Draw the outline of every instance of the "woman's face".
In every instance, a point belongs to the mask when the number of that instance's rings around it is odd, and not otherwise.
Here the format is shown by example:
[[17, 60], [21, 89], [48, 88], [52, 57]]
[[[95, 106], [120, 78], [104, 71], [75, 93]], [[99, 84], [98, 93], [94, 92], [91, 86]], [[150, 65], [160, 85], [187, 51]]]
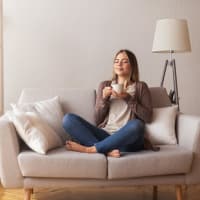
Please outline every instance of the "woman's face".
[[115, 74], [119, 75], [117, 76], [129, 77], [129, 76], [131, 72], [131, 66], [127, 55], [124, 51], [123, 53], [119, 53], [116, 57], [114, 61], [114, 70]]

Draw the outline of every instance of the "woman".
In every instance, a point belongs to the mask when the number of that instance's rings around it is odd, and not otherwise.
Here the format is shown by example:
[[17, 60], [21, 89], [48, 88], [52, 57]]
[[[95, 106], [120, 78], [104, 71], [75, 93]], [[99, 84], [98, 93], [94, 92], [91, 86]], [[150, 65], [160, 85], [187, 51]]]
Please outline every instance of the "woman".
[[[65, 114], [63, 121], [63, 128], [79, 143], [72, 141], [66, 141], [66, 149], [74, 151], [92, 153], [103, 153], [113, 157], [120, 157], [120, 151], [126, 151], [131, 152], [143, 150], [144, 148], [144, 131], [145, 123], [151, 121], [152, 115], [152, 108], [150, 92], [146, 83], [139, 81], [139, 74], [137, 60], [134, 54], [128, 50], [120, 50], [116, 55], [114, 59], [113, 72], [113, 77], [111, 81], [105, 81], [101, 83], [98, 90], [95, 108], [95, 116], [97, 127], [91, 124], [84, 119], [74, 114]], [[113, 84], [123, 84], [124, 89], [121, 93], [117, 93], [112, 87]]]

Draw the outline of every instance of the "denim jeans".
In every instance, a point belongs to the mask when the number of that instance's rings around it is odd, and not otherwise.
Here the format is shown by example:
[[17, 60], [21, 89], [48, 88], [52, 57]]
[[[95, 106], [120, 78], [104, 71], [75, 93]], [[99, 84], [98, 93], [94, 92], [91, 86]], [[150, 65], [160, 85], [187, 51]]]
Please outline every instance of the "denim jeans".
[[71, 137], [77, 141], [81, 144], [85, 146], [95, 146], [97, 150], [97, 152], [102, 153], [106, 153], [114, 149], [119, 149], [120, 151], [129, 152], [139, 151], [143, 149], [144, 143], [144, 122], [138, 119], [129, 120], [126, 125], [125, 125], [117, 131], [115, 132], [111, 135], [107, 132], [104, 130], [93, 125], [81, 117], [75, 114], [69, 113], [64, 116], [63, 121], [63, 127], [67, 133], [71, 135]]

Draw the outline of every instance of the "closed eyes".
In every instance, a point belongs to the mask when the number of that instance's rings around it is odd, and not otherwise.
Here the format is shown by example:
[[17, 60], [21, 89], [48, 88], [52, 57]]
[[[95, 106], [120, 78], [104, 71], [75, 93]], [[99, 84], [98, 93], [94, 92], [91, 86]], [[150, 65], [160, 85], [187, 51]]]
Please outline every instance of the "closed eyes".
[[115, 58], [114, 63], [120, 63], [120, 62], [124, 63], [128, 63], [130, 62], [126, 59], [118, 60], [120, 59], [116, 59]]

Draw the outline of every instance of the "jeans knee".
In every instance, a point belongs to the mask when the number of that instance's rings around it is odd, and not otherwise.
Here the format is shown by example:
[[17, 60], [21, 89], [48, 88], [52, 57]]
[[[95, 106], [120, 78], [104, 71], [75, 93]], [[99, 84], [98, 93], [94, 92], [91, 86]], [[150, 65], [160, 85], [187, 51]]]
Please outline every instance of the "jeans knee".
[[139, 131], [144, 131], [145, 126], [144, 122], [138, 119], [135, 120], [136, 126], [136, 127], [138, 130]]
[[144, 133], [144, 130], [145, 126], [144, 122], [138, 119], [133, 119], [135, 120], [130, 121], [132, 127], [131, 127], [134, 132], [139, 134]]
[[73, 122], [75, 118], [76, 120], [76, 115], [72, 113], [69, 113], [65, 114], [62, 121], [63, 127], [67, 127], [71, 124], [72, 120]]

